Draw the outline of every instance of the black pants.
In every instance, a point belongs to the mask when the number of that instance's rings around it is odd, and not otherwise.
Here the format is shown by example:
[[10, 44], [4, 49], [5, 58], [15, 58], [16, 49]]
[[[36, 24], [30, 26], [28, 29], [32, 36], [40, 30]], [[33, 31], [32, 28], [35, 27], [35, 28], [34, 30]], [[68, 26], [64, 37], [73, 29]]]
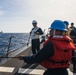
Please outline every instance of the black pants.
[[32, 45], [31, 44], [32, 48], [32, 53], [35, 54], [39, 49], [40, 51], [40, 40], [38, 39], [33, 39], [31, 43]]
[[68, 75], [68, 73], [67, 69], [47, 69], [44, 73], [43, 75]]

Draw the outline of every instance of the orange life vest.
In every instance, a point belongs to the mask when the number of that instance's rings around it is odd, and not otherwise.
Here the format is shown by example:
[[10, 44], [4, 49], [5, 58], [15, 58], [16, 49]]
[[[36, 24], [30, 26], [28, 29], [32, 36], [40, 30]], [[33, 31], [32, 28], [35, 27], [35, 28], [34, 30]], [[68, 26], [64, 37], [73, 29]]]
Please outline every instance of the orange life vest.
[[76, 49], [72, 42], [71, 43], [71, 39], [69, 37], [63, 36], [61, 37], [63, 38], [55, 37], [51, 38], [47, 40], [44, 44], [45, 44], [49, 41], [51, 41], [54, 47], [54, 55], [49, 58], [48, 59], [43, 61], [43, 62], [40, 63], [43, 67], [48, 68], [68, 68], [70, 64], [69, 61], [71, 60], [72, 56], [72, 50], [75, 50]]

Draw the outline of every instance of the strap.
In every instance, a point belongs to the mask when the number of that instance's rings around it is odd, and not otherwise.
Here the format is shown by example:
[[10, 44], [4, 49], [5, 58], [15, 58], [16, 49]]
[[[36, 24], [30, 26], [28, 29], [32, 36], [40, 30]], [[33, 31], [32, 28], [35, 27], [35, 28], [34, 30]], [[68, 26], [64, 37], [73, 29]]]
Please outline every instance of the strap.
[[63, 64], [61, 65], [68, 63], [69, 61], [68, 60], [64, 61], [63, 60], [61, 61], [60, 62], [48, 59], [48, 61], [52, 62], [54, 64]]

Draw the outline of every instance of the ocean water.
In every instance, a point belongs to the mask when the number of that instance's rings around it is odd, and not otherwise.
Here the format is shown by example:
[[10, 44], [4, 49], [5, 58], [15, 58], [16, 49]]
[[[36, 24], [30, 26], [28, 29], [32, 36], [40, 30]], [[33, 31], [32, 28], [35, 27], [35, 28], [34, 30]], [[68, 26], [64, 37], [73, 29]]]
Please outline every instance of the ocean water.
[[[28, 33], [4, 33], [0, 34], [0, 56], [2, 56], [6, 54], [8, 50], [10, 52], [15, 50], [23, 46], [27, 46], [28, 39], [29, 35]], [[10, 46], [9, 44], [10, 42]], [[11, 38], [10, 39], [10, 37], [11, 37]]]

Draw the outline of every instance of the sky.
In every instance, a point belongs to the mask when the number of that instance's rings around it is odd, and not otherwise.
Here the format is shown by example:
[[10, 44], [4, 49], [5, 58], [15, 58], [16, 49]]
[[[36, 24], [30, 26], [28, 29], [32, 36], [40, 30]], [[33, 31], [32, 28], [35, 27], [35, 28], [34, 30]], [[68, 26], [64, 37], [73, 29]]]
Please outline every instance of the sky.
[[37, 26], [42, 28], [42, 30], [46, 29], [46, 30], [50, 27], [51, 23], [55, 20], [60, 20], [64, 21], [65, 20], [69, 22], [69, 26], [71, 22], [74, 22], [75, 26], [76, 24], [76, 7], [75, 9], [76, 5], [76, 0], [0, 0], [0, 31], [3, 31], [5, 33], [27, 33], [28, 31], [28, 34], [33, 26], [32, 25], [32, 21], [35, 20], [36, 20], [38, 24], [37, 25]]

